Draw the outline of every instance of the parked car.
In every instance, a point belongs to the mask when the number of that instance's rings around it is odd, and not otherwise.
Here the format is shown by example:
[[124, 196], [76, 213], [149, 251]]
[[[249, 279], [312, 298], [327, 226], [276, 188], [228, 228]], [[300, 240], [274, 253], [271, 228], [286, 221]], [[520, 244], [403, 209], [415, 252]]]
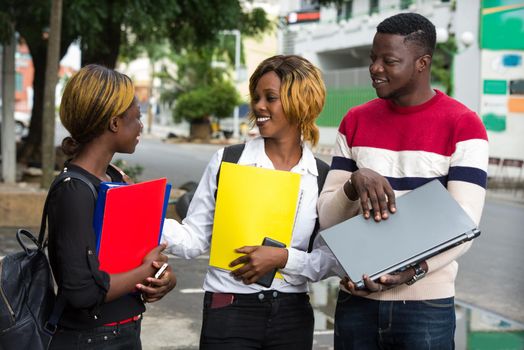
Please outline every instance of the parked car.
[[[15, 111], [14, 115], [15, 123], [15, 133], [17, 141], [26, 136], [27, 136], [31, 117], [31, 115], [32, 114], [23, 112]], [[0, 113], [0, 126], [2, 122], [2, 113]]]

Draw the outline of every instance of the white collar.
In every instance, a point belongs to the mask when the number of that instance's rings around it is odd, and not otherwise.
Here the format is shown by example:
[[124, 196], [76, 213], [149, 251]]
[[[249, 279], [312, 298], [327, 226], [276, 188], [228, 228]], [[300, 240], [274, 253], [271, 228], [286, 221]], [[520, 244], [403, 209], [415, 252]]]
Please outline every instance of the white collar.
[[[264, 140], [260, 135], [252, 140], [248, 141], [246, 144], [244, 152], [239, 160], [238, 164], [249, 165], [273, 169], [275, 169], [271, 161], [265, 152], [264, 144]], [[309, 173], [315, 176], [318, 176], [318, 171], [315, 158], [311, 150], [306, 144], [302, 143], [301, 145], [302, 149], [302, 156], [297, 165], [295, 165], [290, 171], [302, 174]]]

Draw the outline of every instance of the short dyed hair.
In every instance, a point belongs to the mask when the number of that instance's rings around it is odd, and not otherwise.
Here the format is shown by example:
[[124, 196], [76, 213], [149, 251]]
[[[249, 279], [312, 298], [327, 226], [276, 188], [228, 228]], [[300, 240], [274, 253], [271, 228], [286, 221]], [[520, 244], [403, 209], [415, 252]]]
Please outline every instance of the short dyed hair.
[[62, 147], [66, 155], [74, 155], [81, 146], [91, 141], [109, 128], [109, 124], [112, 117], [122, 115], [131, 105], [135, 96], [134, 86], [130, 78], [126, 75], [100, 65], [90, 64], [80, 69], [66, 84], [60, 106], [60, 118], [62, 123], [72, 136], [63, 140]]
[[319, 130], [315, 123], [316, 119], [322, 110], [325, 102], [326, 89], [322, 79], [320, 70], [303, 57], [292, 55], [278, 55], [269, 58], [261, 62], [250, 78], [249, 87], [251, 102], [250, 120], [254, 123], [255, 117], [253, 107], [256, 86], [263, 75], [269, 72], [275, 72], [280, 79], [281, 83], [280, 92], [280, 98], [285, 116], [290, 123], [298, 125], [302, 135], [303, 140], [309, 142], [314, 146], [318, 143], [319, 135]]
[[403, 42], [411, 42], [421, 48], [425, 54], [432, 56], [436, 46], [436, 29], [432, 22], [422, 15], [415, 13], [401, 13], [385, 19], [377, 27], [377, 32], [380, 33], [401, 35], [405, 37]]

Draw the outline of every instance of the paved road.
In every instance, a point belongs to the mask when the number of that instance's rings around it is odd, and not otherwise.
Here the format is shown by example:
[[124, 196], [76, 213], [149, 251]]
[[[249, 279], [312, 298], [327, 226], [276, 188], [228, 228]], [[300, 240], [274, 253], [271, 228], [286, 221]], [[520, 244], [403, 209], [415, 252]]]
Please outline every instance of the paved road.
[[480, 237], [475, 241], [472, 247], [464, 256], [459, 259], [459, 274], [456, 284], [456, 298], [471, 304], [494, 312], [524, 324], [524, 274], [522, 270], [524, 263], [524, 206], [508, 202], [488, 200], [485, 205], [480, 227], [482, 232]]
[[[457, 298], [467, 303], [520, 322], [524, 325], [524, 274], [520, 271], [524, 263], [524, 235], [522, 235], [524, 224], [524, 206], [506, 201], [487, 200], [481, 224], [482, 234], [467, 254], [459, 260], [460, 268], [457, 283]], [[206, 257], [197, 260], [169, 259], [178, 277], [178, 287], [160, 302], [148, 305], [143, 324], [143, 342], [145, 350], [197, 349], [200, 330], [202, 294], [200, 290], [207, 265]], [[142, 141], [135, 155], [121, 157], [146, 167], [142, 180], [163, 176], [167, 176], [176, 186], [188, 181], [198, 181], [212, 153], [221, 146], [213, 145], [164, 144], [155, 139], [146, 139]], [[14, 237], [14, 229], [0, 228], [0, 255], [5, 255], [18, 249], [18, 245]], [[315, 350], [332, 349], [332, 331], [317, 330], [315, 334]], [[336, 281], [313, 286], [317, 293], [312, 295], [312, 299], [322, 299], [322, 294], [328, 293], [331, 303], [336, 289]], [[326, 316], [319, 313], [316, 317], [318, 328], [325, 328], [321, 324]], [[332, 314], [328, 312], [328, 321]]]
[[[520, 270], [524, 263], [524, 235], [522, 234], [524, 225], [524, 205], [505, 200], [495, 200], [491, 197], [514, 199], [516, 194], [509, 193], [490, 193], [485, 206], [480, 226], [482, 233], [468, 253], [459, 260], [460, 267], [456, 290], [457, 298], [469, 304], [486, 309], [524, 324], [524, 275]], [[222, 146], [198, 144], [166, 144], [157, 139], [146, 138], [142, 140], [134, 155], [124, 156], [132, 164], [142, 164], [146, 169], [141, 179], [147, 179], [166, 175], [176, 184], [181, 184], [187, 181], [198, 181], [212, 154]], [[327, 162], [330, 157], [323, 157]]]
[[[147, 311], [144, 315], [142, 334], [143, 350], [189, 350], [198, 349], [198, 342], [200, 333], [203, 292], [201, 288], [208, 263], [207, 257], [202, 257], [194, 260], [188, 260], [176, 258], [170, 258], [170, 264], [173, 268], [178, 280], [177, 287], [162, 300], [156, 303], [147, 304]], [[19, 250], [19, 246], [14, 234], [17, 229], [0, 227], [0, 257]], [[315, 350], [323, 350], [332, 349], [332, 331], [321, 330], [315, 332]], [[323, 319], [319, 316], [317, 322]], [[36, 234], [36, 230], [31, 231]]]

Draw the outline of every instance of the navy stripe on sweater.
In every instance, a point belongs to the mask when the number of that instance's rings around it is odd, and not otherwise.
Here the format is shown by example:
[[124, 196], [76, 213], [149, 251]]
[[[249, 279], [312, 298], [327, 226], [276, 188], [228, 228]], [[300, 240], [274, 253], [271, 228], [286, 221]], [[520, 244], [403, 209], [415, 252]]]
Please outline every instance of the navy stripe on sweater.
[[358, 168], [355, 161], [351, 159], [343, 157], [338, 156], [334, 156], [332, 160], [331, 167], [331, 169], [339, 170], [343, 170], [353, 172], [357, 170], [358, 170]]
[[[395, 191], [406, 191], [415, 189], [437, 178], [446, 188], [448, 181], [462, 181], [472, 183], [484, 188], [487, 186], [487, 173], [480, 169], [472, 167], [465, 167], [458, 166], [454, 167], [450, 167], [448, 175], [436, 177], [408, 177], [398, 178], [385, 176]], [[334, 156], [332, 162], [331, 169], [354, 172], [359, 169], [354, 160], [338, 156]]]
[[485, 189], [486, 189], [487, 185], [487, 172], [478, 168], [457, 166], [449, 168], [448, 181], [462, 181], [472, 183], [477, 185]]

